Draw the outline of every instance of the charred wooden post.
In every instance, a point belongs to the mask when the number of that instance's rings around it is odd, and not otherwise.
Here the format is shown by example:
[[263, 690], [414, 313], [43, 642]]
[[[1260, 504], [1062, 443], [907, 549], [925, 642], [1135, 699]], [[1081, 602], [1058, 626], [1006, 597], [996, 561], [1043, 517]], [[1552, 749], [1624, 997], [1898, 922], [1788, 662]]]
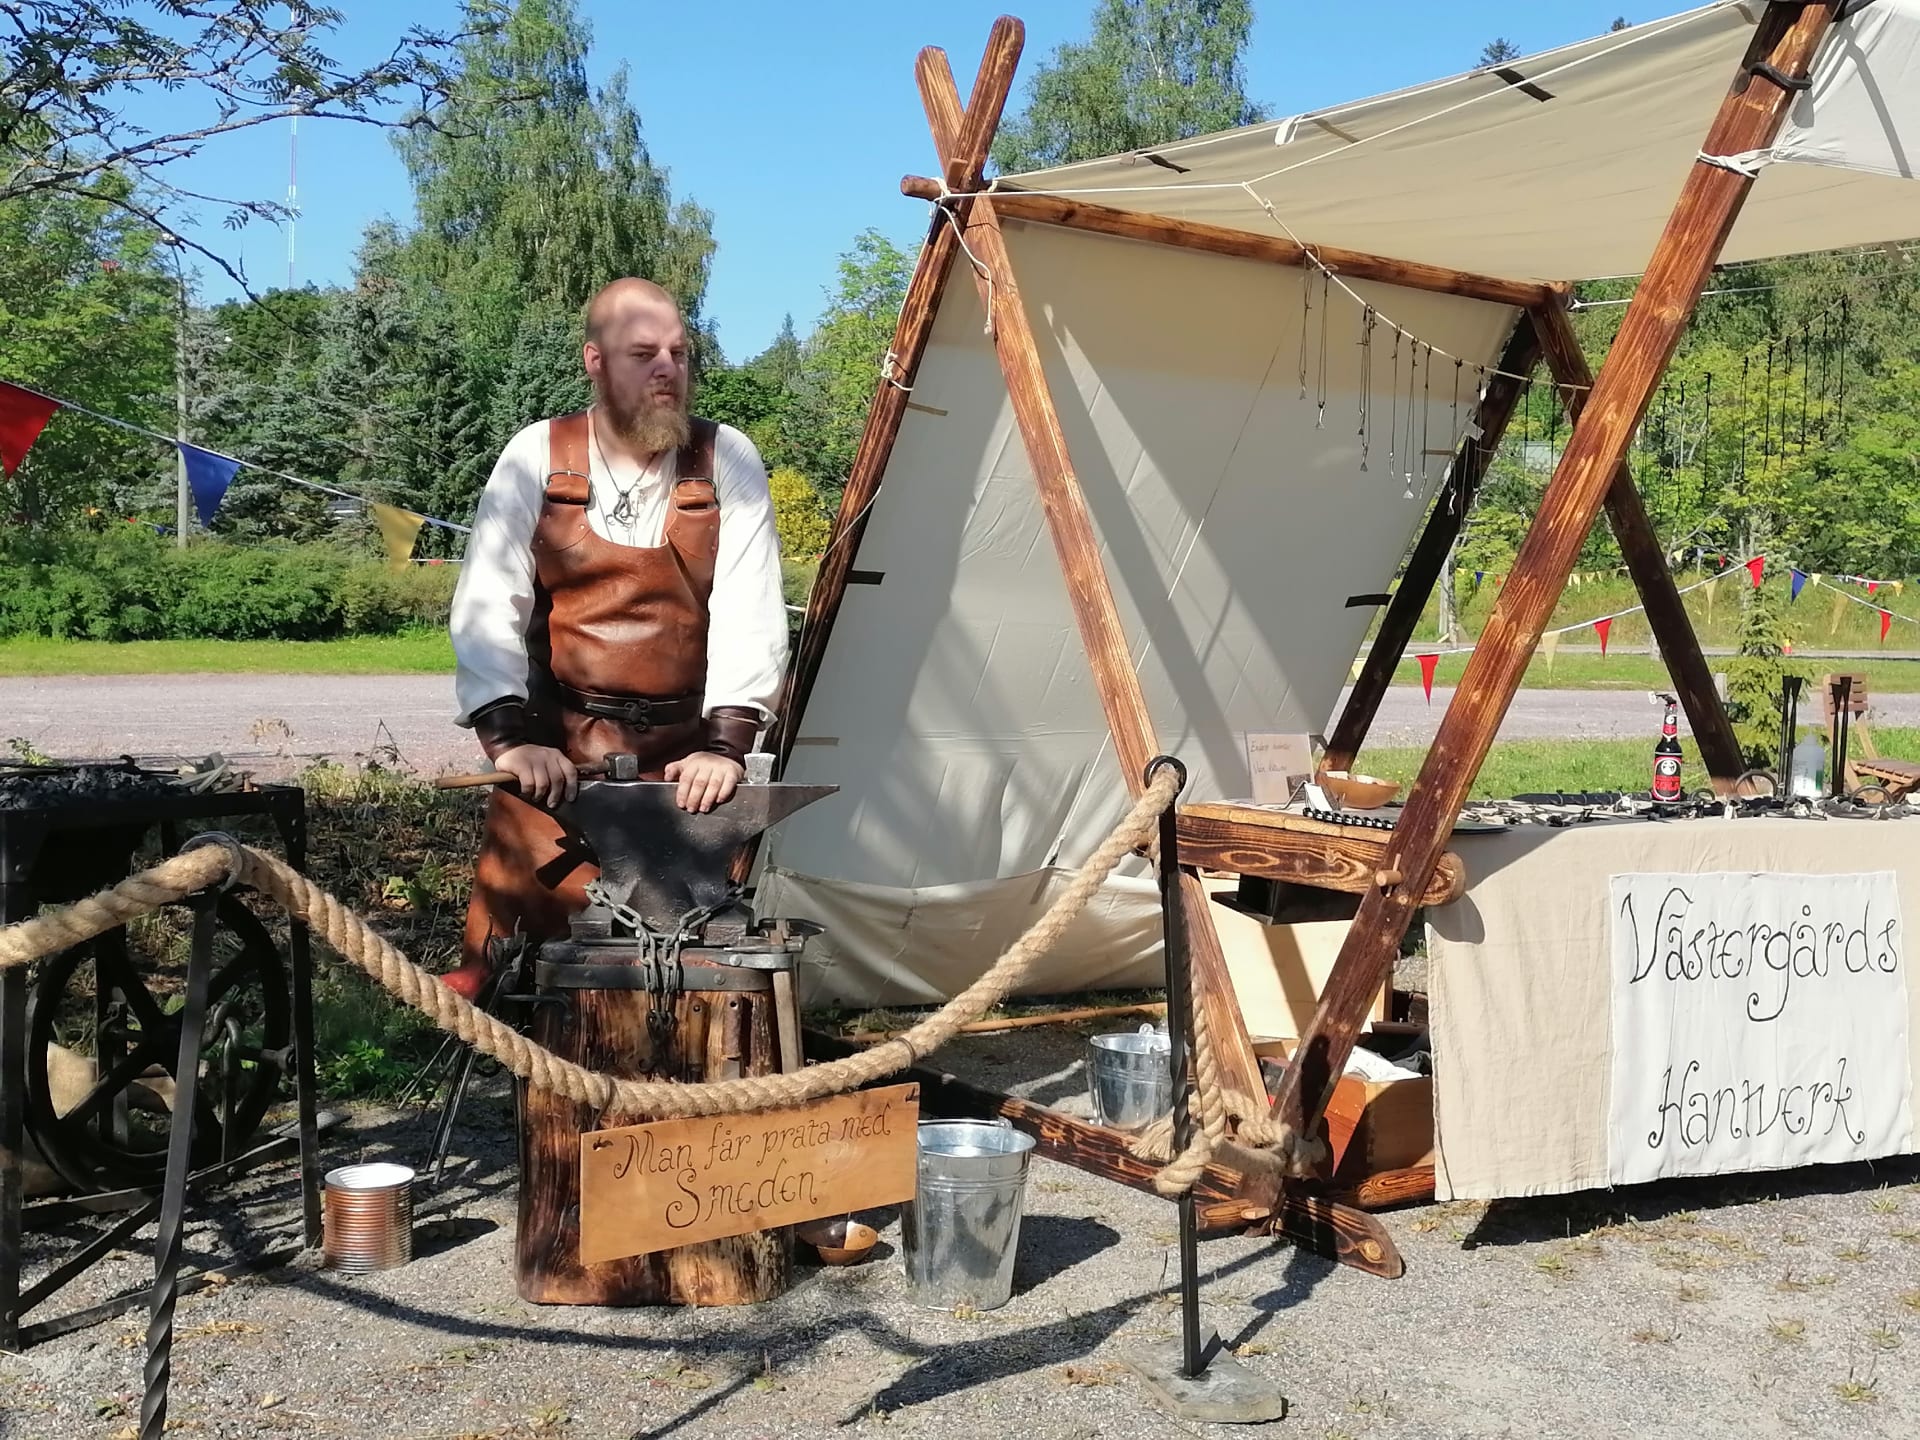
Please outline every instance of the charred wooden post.
[[[1727, 790], [1747, 767], [1729, 720], [1627, 462], [1623, 456], [1606, 496], [1605, 509], [1679, 699], [1685, 708], [1701, 757], [1718, 789]], [[1542, 341], [1545, 358], [1572, 424], [1576, 427], [1594, 381], [1563, 303], [1553, 303], [1529, 312]]]
[[[978, 195], [953, 201], [952, 219], [984, 271], [975, 276], [1016, 418], [1042, 499], [1046, 518], [1115, 747], [1121, 773], [1132, 794], [1140, 794], [1147, 765], [1160, 748], [1131, 657], [1086, 501], [1072, 462], [996, 213], [997, 198]], [[1204, 891], [1196, 873], [1186, 871], [1180, 889], [1191, 937], [1192, 955], [1226, 1085], [1247, 1094], [1265, 1094]], [[923, 51], [918, 80], [938, 154], [945, 156], [959, 152], [959, 97], [942, 53]], [[1002, 19], [995, 26], [975, 98], [993, 75], [995, 94], [1010, 86], [1020, 33], [1018, 22]]]
[[[1694, 164], [1487, 625], [1394, 831], [1395, 864], [1403, 883], [1366, 895], [1312, 1020], [1273, 1104], [1274, 1117], [1303, 1131], [1317, 1125], [1370, 1003], [1386, 976], [1463, 803], [1638, 426], [1753, 183], [1753, 177], [1702, 158]], [[1804, 77], [1838, 7], [1834, 0], [1776, 0], [1762, 16], [1745, 61], [1702, 146], [1703, 157], [1765, 149], [1774, 141], [1787, 115], [1792, 92], [1779, 77]], [[1256, 1202], [1275, 1185], [1263, 1181], [1246, 1192]]]

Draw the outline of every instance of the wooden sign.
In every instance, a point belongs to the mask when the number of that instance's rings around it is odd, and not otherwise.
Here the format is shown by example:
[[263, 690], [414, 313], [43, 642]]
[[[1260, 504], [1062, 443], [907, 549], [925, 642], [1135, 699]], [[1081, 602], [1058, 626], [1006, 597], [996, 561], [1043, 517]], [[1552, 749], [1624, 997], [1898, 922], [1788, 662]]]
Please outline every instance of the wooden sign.
[[829, 1097], [805, 1106], [746, 1115], [660, 1121], [586, 1133], [581, 1136], [580, 1260], [594, 1264], [911, 1200], [916, 1190], [918, 1085], [902, 1085]]

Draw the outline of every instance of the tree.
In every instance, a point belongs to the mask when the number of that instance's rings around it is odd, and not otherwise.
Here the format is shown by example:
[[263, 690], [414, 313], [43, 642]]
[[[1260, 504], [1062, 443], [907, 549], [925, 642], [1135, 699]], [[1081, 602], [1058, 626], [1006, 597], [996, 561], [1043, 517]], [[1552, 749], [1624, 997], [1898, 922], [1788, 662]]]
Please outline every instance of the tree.
[[790, 391], [797, 386], [801, 369], [801, 343], [796, 333], [792, 315], [788, 313], [783, 319], [781, 329], [766, 350], [748, 362], [746, 369], [778, 389]]
[[1497, 38], [1484, 46], [1476, 67], [1481, 68], [1502, 64], [1521, 57], [1520, 49], [1504, 38]]
[[[115, 416], [171, 432], [178, 282], [155, 235], [119, 203], [130, 187], [123, 177], [111, 173], [73, 192], [40, 192], [0, 203], [0, 375]], [[172, 458], [164, 447], [70, 411], [49, 424], [12, 480], [0, 484], [0, 515], [21, 515], [36, 527], [60, 523], [90, 506], [120, 509], [140, 482], [154, 480]]]
[[709, 213], [671, 197], [667, 173], [651, 161], [622, 68], [596, 93], [585, 75], [590, 32], [569, 0], [480, 0], [474, 10], [488, 23], [460, 42], [438, 123], [396, 137], [413, 184], [419, 227], [406, 242], [405, 268], [434, 304], [449, 310], [461, 343], [476, 359], [495, 363], [525, 348], [523, 321], [549, 331], [562, 315], [577, 317], [596, 290], [621, 275], [640, 274], [675, 292], [691, 325], [699, 326], [713, 246]]
[[[392, 123], [383, 108], [404, 95], [416, 102], [408, 123], [427, 124], [441, 90], [447, 37], [414, 27], [370, 66], [342, 65], [319, 47], [340, 22], [341, 12], [303, 0], [25, 0], [5, 7], [8, 23], [0, 37], [0, 204], [28, 196], [83, 196], [106, 203], [164, 232], [177, 205], [208, 200], [227, 209], [230, 224], [285, 216], [284, 205], [194, 195], [171, 178], [213, 138], [296, 115], [328, 117], [375, 124]], [[148, 130], [133, 119], [126, 101], [140, 92], [165, 92], [174, 127]], [[182, 240], [244, 285], [239, 266], [195, 241]]]
[[1002, 124], [992, 150], [993, 165], [1003, 173], [1031, 170], [1141, 148], [1257, 122], [1264, 114], [1245, 94], [1244, 56], [1253, 20], [1251, 0], [1099, 0], [1088, 42], [1062, 44], [1028, 81], [1025, 111]]
[[781, 556], [789, 560], [810, 560], [820, 555], [827, 544], [830, 532], [830, 518], [817, 491], [804, 474], [790, 467], [777, 467], [769, 475], [769, 487], [775, 514]]
[[836, 504], [851, 467], [911, 274], [912, 258], [877, 232], [869, 229], [857, 237], [852, 248], [840, 257], [837, 282], [826, 309], [801, 353], [801, 373], [793, 403], [783, 419], [781, 434], [786, 453], [792, 454], [826, 500]]

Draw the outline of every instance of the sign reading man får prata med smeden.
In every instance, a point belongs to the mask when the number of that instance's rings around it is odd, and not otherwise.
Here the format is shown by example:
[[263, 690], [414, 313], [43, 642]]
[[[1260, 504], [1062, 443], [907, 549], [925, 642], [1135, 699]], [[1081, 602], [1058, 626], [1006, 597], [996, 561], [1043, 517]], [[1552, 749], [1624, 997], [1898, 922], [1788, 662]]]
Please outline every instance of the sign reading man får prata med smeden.
[[1913, 1147], [1907, 986], [1901, 918], [1893, 873], [1834, 875], [1739, 873], [1614, 875], [1611, 879], [1612, 1056], [1609, 1114], [1609, 1174], [1614, 1183], [1859, 1160], [1906, 1152]]

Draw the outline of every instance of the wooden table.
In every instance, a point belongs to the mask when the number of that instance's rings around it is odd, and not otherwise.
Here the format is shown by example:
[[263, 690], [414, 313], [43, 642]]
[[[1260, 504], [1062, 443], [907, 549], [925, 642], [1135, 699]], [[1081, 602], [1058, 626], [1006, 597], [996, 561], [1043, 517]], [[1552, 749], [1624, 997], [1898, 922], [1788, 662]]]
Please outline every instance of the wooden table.
[[[1361, 895], [1381, 884], [1383, 873], [1392, 872], [1393, 832], [1331, 823], [1288, 812], [1232, 802], [1202, 802], [1180, 808], [1176, 823], [1181, 864]], [[1449, 903], [1465, 892], [1466, 870], [1458, 855], [1448, 851], [1442, 856], [1433, 879], [1418, 903], [1428, 906]]]

